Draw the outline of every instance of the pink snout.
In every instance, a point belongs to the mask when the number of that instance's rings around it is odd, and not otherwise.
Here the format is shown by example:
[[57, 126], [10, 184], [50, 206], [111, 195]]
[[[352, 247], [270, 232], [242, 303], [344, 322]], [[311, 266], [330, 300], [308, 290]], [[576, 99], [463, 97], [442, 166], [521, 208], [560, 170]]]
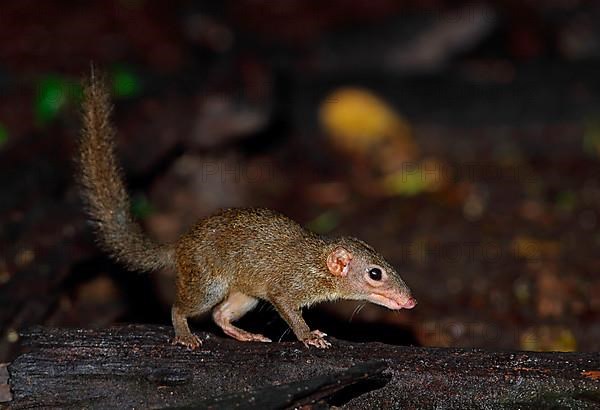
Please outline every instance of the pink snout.
[[406, 309], [411, 309], [415, 307], [417, 303], [416, 299], [411, 296], [407, 298], [405, 295], [400, 295], [396, 293], [388, 292], [390, 293], [384, 294], [371, 293], [366, 299], [372, 302], [381, 305], [393, 310]]
[[414, 308], [417, 304], [417, 300], [414, 297], [410, 297], [405, 303], [403, 307], [406, 309], [410, 309]]

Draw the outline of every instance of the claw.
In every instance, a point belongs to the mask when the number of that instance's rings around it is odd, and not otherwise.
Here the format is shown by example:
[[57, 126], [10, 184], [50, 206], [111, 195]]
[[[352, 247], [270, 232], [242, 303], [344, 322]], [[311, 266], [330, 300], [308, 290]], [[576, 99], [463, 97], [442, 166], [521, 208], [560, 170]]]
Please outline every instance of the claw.
[[194, 350], [202, 345], [202, 342], [198, 336], [191, 334], [183, 336], [177, 336], [172, 340], [172, 344], [175, 345], [181, 345], [186, 347], [189, 349]]
[[311, 335], [307, 338], [302, 341], [306, 347], [313, 346], [320, 349], [326, 349], [331, 347], [331, 343], [324, 339], [327, 334], [318, 330], [313, 330], [315, 331], [311, 331]]

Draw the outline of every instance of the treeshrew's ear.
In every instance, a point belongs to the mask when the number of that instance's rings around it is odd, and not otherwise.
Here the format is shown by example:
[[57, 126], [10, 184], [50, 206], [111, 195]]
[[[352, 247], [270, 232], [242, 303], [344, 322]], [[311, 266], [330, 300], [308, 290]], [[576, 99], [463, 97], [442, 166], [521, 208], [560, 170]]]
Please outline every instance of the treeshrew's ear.
[[328, 255], [327, 260], [327, 266], [331, 274], [342, 277], [347, 275], [348, 271], [349, 264], [352, 258], [352, 254], [347, 250], [339, 245]]

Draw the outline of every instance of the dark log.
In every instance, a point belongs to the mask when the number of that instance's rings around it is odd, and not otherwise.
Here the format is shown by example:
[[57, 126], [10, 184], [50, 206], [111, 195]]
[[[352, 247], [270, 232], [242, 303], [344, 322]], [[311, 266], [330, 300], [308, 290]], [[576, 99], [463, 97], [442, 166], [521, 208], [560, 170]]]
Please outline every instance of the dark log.
[[493, 352], [478, 350], [392, 346], [378, 343], [359, 344], [332, 339], [333, 347], [328, 350], [307, 349], [299, 343], [244, 343], [203, 333], [204, 346], [194, 351], [169, 344], [172, 333], [171, 328], [151, 326], [125, 326], [99, 330], [59, 329], [34, 328], [22, 336], [27, 350], [8, 367], [13, 399], [6, 404], [13, 408], [57, 406], [63, 408], [285, 408], [306, 405], [323, 408], [333, 405], [349, 408], [577, 408], [598, 408], [600, 404], [600, 353]]
[[10, 387], [8, 383], [8, 372], [6, 364], [2, 363], [0, 366], [0, 403], [7, 402], [13, 399], [10, 391]]

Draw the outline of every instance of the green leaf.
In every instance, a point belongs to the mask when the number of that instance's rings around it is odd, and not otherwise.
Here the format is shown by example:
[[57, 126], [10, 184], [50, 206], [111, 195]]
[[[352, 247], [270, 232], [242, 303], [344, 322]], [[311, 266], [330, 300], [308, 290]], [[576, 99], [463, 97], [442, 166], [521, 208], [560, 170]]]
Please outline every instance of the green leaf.
[[573, 211], [577, 203], [577, 197], [574, 192], [567, 190], [566, 191], [562, 191], [558, 193], [556, 200], [556, 207], [560, 210], [569, 213]]
[[112, 85], [114, 96], [121, 98], [128, 98], [133, 97], [139, 94], [141, 90], [141, 83], [137, 75], [129, 68], [122, 66], [117, 66], [112, 73]]
[[427, 190], [428, 186], [427, 181], [420, 172], [413, 173], [400, 171], [389, 175], [384, 178], [384, 188], [390, 195], [411, 196], [415, 196]]
[[322, 234], [328, 233], [334, 230], [338, 226], [340, 221], [340, 217], [338, 212], [333, 210], [328, 211], [324, 212], [308, 223], [307, 226], [311, 231]]
[[37, 93], [35, 101], [35, 114], [36, 122], [40, 125], [46, 125], [56, 118], [68, 103], [81, 99], [82, 89], [78, 83], [62, 76], [52, 74], [44, 77], [38, 82], [37, 89]]
[[5, 144], [8, 140], [8, 132], [5, 126], [1, 123], [0, 124], [0, 147]]
[[600, 118], [589, 118], [585, 123], [583, 134], [583, 151], [587, 154], [593, 156], [600, 156]]
[[37, 88], [38, 90], [35, 102], [35, 116], [38, 123], [44, 125], [55, 119], [60, 111], [65, 105], [67, 101], [67, 83], [64, 78], [56, 75], [48, 75], [40, 80]]
[[144, 219], [146, 218], [155, 212], [155, 209], [149, 200], [143, 195], [136, 195], [133, 199], [131, 206], [131, 211], [134, 216], [140, 219]]

